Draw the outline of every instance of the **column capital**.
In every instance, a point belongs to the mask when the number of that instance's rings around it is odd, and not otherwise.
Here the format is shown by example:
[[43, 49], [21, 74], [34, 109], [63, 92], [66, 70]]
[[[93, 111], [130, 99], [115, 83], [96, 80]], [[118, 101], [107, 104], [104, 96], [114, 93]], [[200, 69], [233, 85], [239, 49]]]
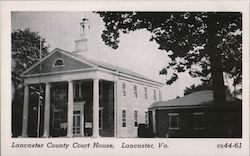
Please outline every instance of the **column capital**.
[[97, 77], [95, 77], [91, 79], [95, 80], [99, 80], [101, 79]]
[[51, 86], [51, 82], [46, 82], [45, 85], [50, 86]]
[[24, 88], [25, 86], [29, 86], [31, 84], [27, 83], [25, 83], [23, 84]]

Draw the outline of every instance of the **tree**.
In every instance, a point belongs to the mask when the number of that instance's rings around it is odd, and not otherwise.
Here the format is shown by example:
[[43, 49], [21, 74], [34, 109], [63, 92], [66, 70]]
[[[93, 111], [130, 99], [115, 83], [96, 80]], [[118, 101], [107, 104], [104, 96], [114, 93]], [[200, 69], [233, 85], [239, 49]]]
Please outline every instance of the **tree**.
[[241, 64], [242, 60], [241, 54], [242, 38], [242, 15], [238, 12], [225, 12], [221, 13], [213, 12], [97, 12], [105, 23], [105, 30], [103, 30], [102, 38], [106, 45], [108, 45], [115, 49], [118, 48], [119, 38], [120, 34], [141, 29], [145, 29], [152, 34], [150, 41], [154, 41], [159, 44], [159, 49], [166, 51], [171, 60], [168, 65], [160, 71], [160, 74], [166, 74], [166, 76], [171, 68], [174, 71], [171, 77], [166, 82], [169, 86], [178, 79], [178, 73], [187, 71], [188, 69], [190, 75], [194, 77], [202, 77], [202, 80], [208, 81], [208, 80], [212, 79], [214, 96], [214, 101], [219, 107], [219, 104], [225, 104], [226, 98], [223, 75], [223, 72], [228, 73], [231, 77], [235, 79], [235, 84], [241, 83], [242, 68]]
[[212, 90], [212, 86], [211, 82], [204, 82], [201, 84], [196, 86], [195, 84], [194, 86], [194, 84], [189, 87], [186, 87], [184, 91], [184, 96], [190, 94], [194, 92], [205, 90]]
[[12, 63], [11, 61], [12, 67], [11, 65], [12, 71], [12, 96], [13, 94], [12, 103], [12, 130], [13, 136], [16, 136], [20, 134], [21, 126], [22, 126], [20, 120], [22, 117], [23, 94], [23, 81], [20, 77], [20, 75], [24, 70], [28, 68], [32, 65], [39, 60], [40, 54], [40, 41], [44, 42], [42, 47], [41, 57], [43, 57], [48, 54], [49, 45], [45, 46], [45, 39], [40, 36], [38, 32], [33, 32], [29, 30], [31, 29], [26, 29], [24, 30], [13, 30], [11, 36], [11, 46], [12, 53], [11, 51]]

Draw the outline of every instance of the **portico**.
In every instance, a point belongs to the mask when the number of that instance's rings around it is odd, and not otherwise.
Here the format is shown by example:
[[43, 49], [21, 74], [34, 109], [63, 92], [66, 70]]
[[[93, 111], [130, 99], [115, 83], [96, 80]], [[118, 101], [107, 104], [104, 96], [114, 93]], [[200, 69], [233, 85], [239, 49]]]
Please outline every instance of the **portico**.
[[[65, 125], [67, 130], [67, 137], [74, 137], [73, 130], [74, 129], [73, 124], [75, 122], [79, 122], [77, 118], [73, 120], [74, 116], [74, 111], [80, 110], [81, 118], [82, 116], [80, 127], [80, 136], [84, 136], [84, 126], [92, 128], [92, 137], [99, 137], [99, 109], [100, 103], [99, 99], [100, 87], [99, 88], [100, 83], [105, 81], [110, 82], [114, 82], [115, 76], [103, 72], [94, 68], [90, 69], [83, 69], [76, 71], [69, 71], [46, 73], [41, 72], [41, 74], [37, 75], [36, 74], [30, 75], [23, 75], [25, 79], [24, 80], [25, 87], [24, 97], [23, 118], [23, 122], [22, 137], [27, 137], [28, 120], [29, 102], [29, 86], [34, 84], [38, 84], [40, 83], [45, 84], [45, 88], [44, 121], [44, 126], [43, 137], [50, 137], [49, 131], [51, 131], [50, 126], [54, 124], [50, 123], [53, 116], [51, 102], [53, 98], [51, 95], [51, 86], [54, 86], [54, 88], [59, 88], [54, 84], [59, 83], [66, 84], [67, 94], [66, 102], [67, 108], [67, 121]], [[92, 110], [84, 110], [84, 104], [86, 104], [86, 101], [74, 101], [74, 91], [76, 95], [77, 86], [80, 82], [85, 82], [91, 83], [87, 85], [92, 85], [91, 89], [87, 91], [82, 90], [81, 86], [80, 94], [86, 92], [90, 92], [92, 90], [92, 105]], [[87, 123], [83, 123], [84, 119], [84, 111], [92, 111], [92, 121]], [[41, 64], [44, 65], [46, 61]], [[31, 70], [26, 73], [32, 72]], [[109, 83], [113, 85], [115, 83]], [[66, 64], [67, 61], [64, 60]], [[59, 95], [59, 93], [55, 93]], [[63, 124], [60, 125], [63, 126]]]

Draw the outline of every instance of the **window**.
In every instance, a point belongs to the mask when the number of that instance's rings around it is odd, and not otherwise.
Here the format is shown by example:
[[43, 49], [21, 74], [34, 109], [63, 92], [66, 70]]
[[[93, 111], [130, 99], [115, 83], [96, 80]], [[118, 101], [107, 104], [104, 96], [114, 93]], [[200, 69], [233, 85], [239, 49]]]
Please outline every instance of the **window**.
[[149, 112], [145, 111], [145, 124], [148, 124], [148, 113]]
[[126, 110], [122, 110], [122, 127], [126, 127]]
[[206, 123], [205, 118], [205, 113], [201, 112], [196, 112], [198, 113], [193, 113], [194, 117], [194, 129], [205, 129], [206, 126], [204, 125], [206, 124], [205, 121]]
[[58, 110], [54, 110], [53, 115], [53, 128], [58, 129], [60, 129], [61, 119], [61, 112]]
[[126, 83], [124, 81], [122, 84], [122, 92], [123, 96], [126, 96]]
[[79, 82], [75, 82], [74, 85], [74, 98], [81, 98], [82, 97], [82, 93], [81, 84], [83, 83]]
[[73, 134], [80, 134], [81, 128], [81, 111], [73, 111]]
[[147, 98], [147, 87], [144, 87], [144, 96], [146, 100]]
[[138, 111], [134, 111], [134, 126], [137, 127], [138, 125]]
[[56, 59], [53, 65], [55, 67], [60, 67], [64, 66], [64, 62], [63, 59], [59, 58], [57, 59]]
[[161, 91], [159, 89], [159, 98], [160, 102], [162, 99], [161, 95]]
[[100, 107], [99, 110], [99, 129], [102, 129], [103, 127], [103, 107]]
[[153, 94], [154, 97], [154, 100], [156, 100], [156, 89], [154, 89], [153, 92], [154, 96]]
[[179, 118], [178, 113], [170, 113], [168, 114], [169, 118], [169, 129], [179, 129]]
[[137, 85], [134, 85], [134, 97], [138, 98], [137, 97], [138, 94], [137, 93]]

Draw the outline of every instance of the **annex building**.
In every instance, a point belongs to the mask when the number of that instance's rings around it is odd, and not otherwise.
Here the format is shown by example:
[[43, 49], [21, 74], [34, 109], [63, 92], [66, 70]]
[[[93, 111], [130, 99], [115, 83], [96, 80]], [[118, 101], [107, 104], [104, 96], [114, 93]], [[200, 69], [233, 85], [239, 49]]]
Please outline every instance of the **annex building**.
[[149, 108], [149, 127], [151, 127], [155, 137], [159, 137], [162, 138], [166, 137], [175, 138], [219, 138], [242, 138], [242, 101], [239, 99], [234, 99], [228, 95], [226, 104], [222, 104], [219, 107], [214, 104], [213, 99], [213, 90], [204, 90], [202, 91], [197, 91], [183, 97], [178, 98], [166, 101], [157, 101], [152, 104]]
[[87, 36], [88, 32], [88, 19], [84, 19], [80, 24], [82, 31], [80, 35], [80, 39], [75, 41], [76, 47], [76, 51], [70, 52], [56, 48], [44, 58], [23, 72], [21, 75], [24, 80], [24, 100], [22, 130], [22, 137], [29, 137], [36, 136], [36, 132], [35, 128], [37, 124], [37, 111], [33, 109], [38, 100], [36, 94], [32, 89], [40, 84], [44, 90], [41, 109], [41, 126], [40, 137], [131, 137], [137, 137], [138, 124], [143, 123], [148, 124], [148, 108], [153, 102], [161, 100], [161, 88], [163, 84], [145, 77], [130, 70], [122, 68], [99, 61], [89, 59], [85, 54], [88, 53], [88, 40]]

